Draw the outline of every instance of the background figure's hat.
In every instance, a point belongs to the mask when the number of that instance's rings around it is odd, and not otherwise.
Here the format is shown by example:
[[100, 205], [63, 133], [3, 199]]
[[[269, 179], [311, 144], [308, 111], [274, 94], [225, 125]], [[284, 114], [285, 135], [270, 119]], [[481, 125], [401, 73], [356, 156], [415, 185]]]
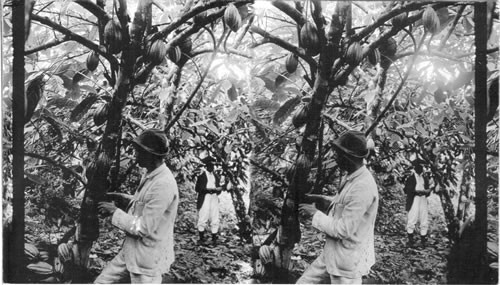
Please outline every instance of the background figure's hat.
[[161, 129], [148, 129], [144, 131], [132, 141], [136, 145], [148, 152], [157, 156], [163, 157], [166, 156], [168, 151], [167, 140], [165, 133]]
[[216, 161], [213, 157], [209, 156], [207, 156], [203, 158], [202, 157], [201, 162], [206, 165], [208, 164], [212, 164]]
[[336, 147], [341, 150], [346, 154], [353, 157], [360, 158], [364, 158], [368, 156], [369, 152], [367, 148], [367, 144], [365, 134], [359, 131], [349, 130], [340, 135], [338, 139], [333, 142]]

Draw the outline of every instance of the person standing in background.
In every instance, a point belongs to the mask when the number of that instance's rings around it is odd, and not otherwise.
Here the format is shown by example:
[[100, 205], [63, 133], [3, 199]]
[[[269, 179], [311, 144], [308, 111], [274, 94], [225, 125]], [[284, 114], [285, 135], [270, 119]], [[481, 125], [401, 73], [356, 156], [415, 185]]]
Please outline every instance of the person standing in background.
[[202, 172], [198, 177], [196, 183], [195, 190], [198, 194], [197, 202], [198, 218], [197, 226], [199, 234], [199, 244], [204, 244], [206, 240], [205, 232], [208, 224], [210, 224], [210, 231], [212, 235], [212, 244], [215, 245], [218, 239], [219, 221], [219, 199], [218, 195], [221, 193], [222, 189], [220, 186], [220, 176], [214, 173], [214, 165], [215, 159], [209, 156], [208, 156], [201, 160], [204, 163], [205, 167]]
[[418, 162], [414, 162], [414, 170], [405, 182], [404, 191], [407, 195], [406, 208], [408, 212], [407, 226], [406, 228], [408, 236], [408, 246], [410, 247], [414, 246], [415, 241], [414, 234], [416, 224], [419, 223], [420, 230], [421, 244], [425, 245], [427, 241], [427, 236], [429, 224], [428, 221], [428, 203], [427, 198], [431, 192], [430, 181], [424, 173], [422, 164]]

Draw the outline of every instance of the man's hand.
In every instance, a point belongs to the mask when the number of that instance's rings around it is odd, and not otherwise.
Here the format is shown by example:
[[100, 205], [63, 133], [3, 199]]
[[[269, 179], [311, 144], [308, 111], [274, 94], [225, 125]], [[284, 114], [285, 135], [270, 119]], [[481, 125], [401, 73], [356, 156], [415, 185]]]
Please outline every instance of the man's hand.
[[111, 215], [115, 212], [117, 208], [114, 202], [99, 202], [98, 207], [100, 213], [105, 216]]
[[313, 202], [313, 204], [307, 204], [303, 203], [299, 205], [299, 213], [303, 219], [311, 219], [318, 210]]
[[332, 202], [332, 200], [327, 198], [326, 196], [320, 195], [310, 194], [306, 194], [305, 197], [304, 202], [307, 203], [314, 203], [317, 207], [317, 209], [321, 211], [326, 213], [326, 212], [328, 208]]

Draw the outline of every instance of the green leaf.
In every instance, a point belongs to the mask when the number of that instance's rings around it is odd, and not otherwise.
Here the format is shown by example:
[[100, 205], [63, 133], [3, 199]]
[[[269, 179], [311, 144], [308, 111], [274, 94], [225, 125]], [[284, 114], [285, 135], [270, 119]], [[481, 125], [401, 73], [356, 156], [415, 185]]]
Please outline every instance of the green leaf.
[[273, 118], [273, 123], [277, 125], [278, 125], [285, 121], [288, 116], [292, 113], [295, 108], [301, 101], [300, 97], [297, 96], [290, 99], [283, 104], [276, 112]]
[[257, 108], [265, 110], [277, 110], [280, 106], [281, 105], [277, 102], [276, 101], [265, 98], [261, 98], [256, 100], [253, 105], [253, 108]]

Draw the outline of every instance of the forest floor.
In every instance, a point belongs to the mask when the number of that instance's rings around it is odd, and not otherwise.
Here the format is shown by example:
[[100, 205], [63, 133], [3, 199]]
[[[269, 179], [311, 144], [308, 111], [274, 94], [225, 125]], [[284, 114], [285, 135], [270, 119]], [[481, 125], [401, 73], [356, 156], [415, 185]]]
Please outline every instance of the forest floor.
[[[363, 282], [382, 284], [388, 283], [407, 284], [439, 284], [446, 283], [446, 257], [449, 251], [449, 244], [446, 237], [446, 226], [438, 197], [433, 194], [429, 198], [430, 226], [428, 244], [424, 247], [418, 242], [414, 248], [406, 247], [406, 233], [405, 229], [406, 215], [404, 208], [404, 197], [400, 184], [381, 190], [379, 211], [377, 220], [375, 238], [376, 262], [369, 275]], [[254, 279], [252, 266], [251, 253], [253, 245], [242, 243], [238, 236], [235, 216], [229, 198], [225, 197], [221, 203], [221, 226], [219, 239], [217, 245], [199, 245], [196, 226], [197, 214], [195, 204], [195, 194], [192, 187], [181, 187], [179, 208], [175, 229], [175, 248], [176, 258], [169, 273], [164, 276], [163, 283], [268, 283], [272, 281]], [[294, 282], [307, 267], [321, 252], [324, 239], [323, 235], [310, 227], [302, 226], [302, 241], [295, 247], [292, 258], [291, 275], [287, 278], [288, 282]], [[90, 255], [91, 271], [94, 278], [102, 269], [120, 250], [124, 234], [114, 228], [104, 219], [99, 240], [95, 243]], [[33, 234], [45, 232], [40, 229], [27, 229]], [[54, 239], [58, 236], [53, 234], [50, 239]], [[44, 235], [39, 235], [37, 240], [42, 239]]]

